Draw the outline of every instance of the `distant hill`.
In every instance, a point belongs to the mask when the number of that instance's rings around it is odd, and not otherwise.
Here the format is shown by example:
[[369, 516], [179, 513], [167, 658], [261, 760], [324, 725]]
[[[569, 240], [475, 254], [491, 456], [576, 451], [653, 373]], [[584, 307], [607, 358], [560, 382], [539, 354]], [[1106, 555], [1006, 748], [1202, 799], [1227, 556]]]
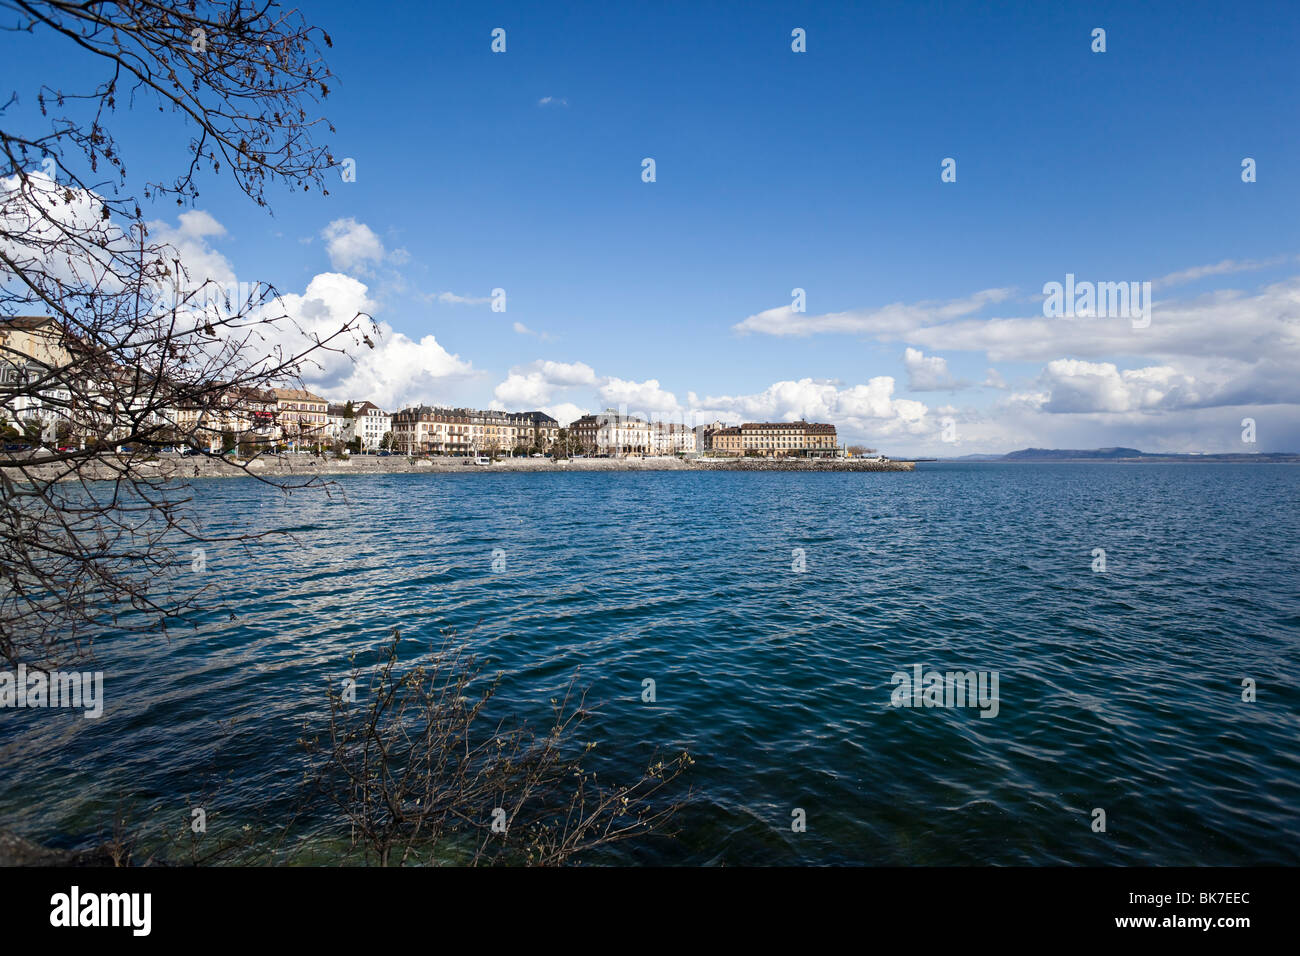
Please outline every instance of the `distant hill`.
[[1012, 461], [1039, 460], [1086, 460], [1109, 459], [1131, 459], [1147, 457], [1142, 451], [1133, 448], [1113, 447], [1100, 449], [1084, 450], [1044, 449], [1032, 448], [1015, 451], [1002, 456], [1001, 460]]
[[1134, 448], [1111, 447], [1096, 449], [1052, 449], [1028, 448], [1001, 455], [968, 455], [957, 458], [939, 459], [943, 461], [980, 462], [1082, 462], [1087, 461], [1140, 462], [1182, 462], [1223, 463], [1232, 462], [1255, 463], [1300, 463], [1300, 454], [1292, 452], [1192, 454], [1174, 453], [1148, 453]]

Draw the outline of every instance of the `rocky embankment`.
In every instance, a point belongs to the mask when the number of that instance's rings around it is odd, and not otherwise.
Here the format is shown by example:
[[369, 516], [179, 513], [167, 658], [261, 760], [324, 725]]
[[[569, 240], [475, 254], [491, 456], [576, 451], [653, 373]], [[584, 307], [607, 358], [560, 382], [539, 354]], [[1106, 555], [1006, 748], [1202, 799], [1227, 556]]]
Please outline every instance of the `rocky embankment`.
[[[505, 458], [483, 466], [464, 458], [385, 456], [354, 456], [342, 460], [331, 456], [297, 455], [266, 456], [235, 462], [216, 457], [167, 455], [135, 462], [137, 473], [177, 479], [259, 476], [271, 478], [379, 474], [430, 473], [480, 474], [510, 472], [552, 473], [558, 472], [635, 471], [789, 471], [818, 472], [843, 471], [913, 471], [914, 461], [876, 461], [864, 459], [817, 459], [793, 461], [741, 459], [651, 457], [641, 458], [578, 458], [556, 461], [549, 458]], [[101, 461], [30, 463], [28, 470], [31, 477], [41, 480], [68, 477], [111, 479], [121, 472], [121, 464], [110, 457]]]
[[76, 851], [53, 849], [37, 844], [12, 833], [0, 830], [0, 866], [7, 867], [29, 866], [44, 867], [111, 867], [117, 864], [112, 848], [106, 845], [88, 850]]

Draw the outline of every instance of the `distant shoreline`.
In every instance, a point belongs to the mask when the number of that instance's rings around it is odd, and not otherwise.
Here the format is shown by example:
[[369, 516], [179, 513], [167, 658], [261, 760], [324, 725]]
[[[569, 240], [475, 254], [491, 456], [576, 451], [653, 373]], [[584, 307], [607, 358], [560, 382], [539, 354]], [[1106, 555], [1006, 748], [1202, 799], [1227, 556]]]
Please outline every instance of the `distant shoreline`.
[[1019, 465], [1060, 464], [1114, 464], [1118, 465], [1157, 464], [1300, 464], [1300, 455], [1274, 455], [1265, 454], [1256, 456], [1215, 456], [1211, 455], [1197, 456], [1163, 456], [1153, 455], [1136, 458], [1048, 458], [936, 459], [937, 464], [996, 464]]

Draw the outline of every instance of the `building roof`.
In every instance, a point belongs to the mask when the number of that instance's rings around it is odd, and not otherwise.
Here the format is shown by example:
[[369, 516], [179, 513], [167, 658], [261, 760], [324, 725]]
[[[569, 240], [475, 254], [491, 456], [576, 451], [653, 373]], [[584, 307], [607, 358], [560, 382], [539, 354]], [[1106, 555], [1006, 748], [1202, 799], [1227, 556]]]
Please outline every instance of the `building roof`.
[[273, 391], [277, 400], [286, 401], [308, 401], [320, 403], [327, 403], [326, 399], [315, 394], [305, 389], [281, 388], [274, 388]]
[[31, 330], [38, 329], [51, 324], [57, 325], [56, 320], [50, 316], [22, 315], [24, 316], [0, 316], [0, 327], [5, 327], [17, 330]]
[[558, 421], [551, 416], [541, 411], [531, 411], [510, 413], [510, 417], [522, 420], [526, 420], [535, 425], [542, 426], [558, 426]]

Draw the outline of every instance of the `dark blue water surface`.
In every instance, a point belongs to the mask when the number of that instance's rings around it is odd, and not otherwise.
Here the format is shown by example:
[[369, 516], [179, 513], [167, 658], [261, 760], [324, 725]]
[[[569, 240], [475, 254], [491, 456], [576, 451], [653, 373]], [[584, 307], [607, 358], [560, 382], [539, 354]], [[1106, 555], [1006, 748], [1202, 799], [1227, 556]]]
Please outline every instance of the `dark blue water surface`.
[[[220, 613], [170, 640], [106, 639], [97, 652], [107, 683], [107, 715], [97, 722], [47, 711], [0, 711], [0, 823], [40, 841], [90, 845], [125, 800], [183, 822], [188, 800], [216, 784], [229, 821], [301, 779], [300, 723], [321, 713], [325, 682], [347, 673], [349, 653], [376, 649], [397, 626], [415, 649], [453, 627], [506, 673], [501, 702], [513, 715], [541, 719], [576, 670], [601, 712], [592, 726], [605, 771], [629, 779], [658, 751], [688, 750], [696, 759], [675, 840], [621, 844], [618, 858], [627, 862], [943, 864], [1231, 864], [1300, 862], [1300, 470], [1287, 465], [980, 465], [920, 465], [915, 473], [652, 473], [404, 475], [339, 479], [335, 491], [282, 493], [249, 479], [196, 482], [196, 504], [208, 529], [288, 529], [296, 537], [208, 550], [206, 579], [241, 617]], [[989, 720], [973, 709], [891, 708], [892, 674], [914, 666], [999, 672], [999, 713]], [[806, 811], [808, 832], [791, 832], [792, 809]], [[1106, 810], [1106, 833], [1092, 831], [1093, 809]], [[643, 679], [656, 681], [656, 702], [642, 702]], [[1094, 548], [1105, 548], [1107, 573], [1094, 572]], [[1242, 701], [1245, 678], [1257, 682], [1258, 700]], [[806, 571], [792, 571], [792, 551], [803, 548]], [[493, 549], [504, 551], [505, 571], [493, 572]]]

